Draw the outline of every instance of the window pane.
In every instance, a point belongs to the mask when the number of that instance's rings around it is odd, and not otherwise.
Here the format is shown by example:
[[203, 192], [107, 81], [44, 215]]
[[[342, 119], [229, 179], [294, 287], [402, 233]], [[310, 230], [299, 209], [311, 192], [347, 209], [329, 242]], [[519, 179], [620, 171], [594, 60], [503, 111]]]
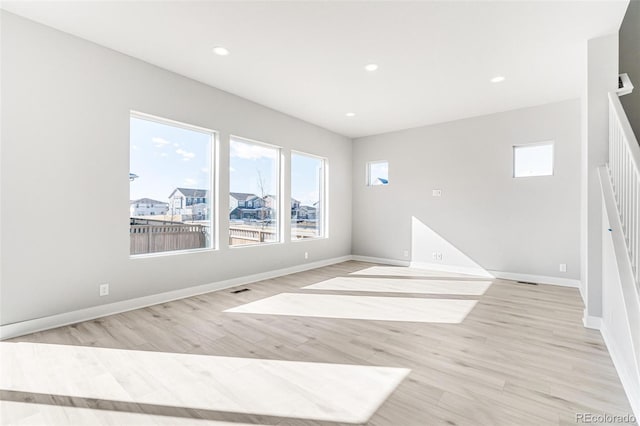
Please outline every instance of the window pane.
[[372, 162], [368, 163], [368, 169], [367, 173], [369, 186], [386, 185], [389, 183], [388, 170], [388, 161], [379, 161], [377, 162]]
[[279, 216], [278, 211], [279, 201], [279, 149], [277, 148], [233, 137], [230, 142], [230, 197], [229, 212], [230, 224], [229, 245], [234, 246], [241, 245], [279, 242]]
[[213, 209], [211, 199], [213, 133], [193, 129], [161, 120], [132, 115], [130, 121], [130, 249], [131, 255], [213, 247], [212, 223]]
[[291, 236], [293, 240], [323, 236], [324, 223], [324, 204], [325, 170], [323, 159], [298, 153], [292, 153], [291, 160]]
[[523, 146], [514, 146], [514, 177], [548, 176], [553, 174], [553, 143], [547, 143], [543, 144], [539, 144]]

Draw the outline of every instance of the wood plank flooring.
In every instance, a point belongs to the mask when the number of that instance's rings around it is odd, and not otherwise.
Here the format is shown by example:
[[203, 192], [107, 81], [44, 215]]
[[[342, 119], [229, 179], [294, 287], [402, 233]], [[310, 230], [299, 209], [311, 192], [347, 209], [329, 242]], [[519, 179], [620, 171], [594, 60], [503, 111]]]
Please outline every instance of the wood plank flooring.
[[[599, 332], [582, 327], [582, 304], [577, 289], [543, 285], [533, 286], [495, 279], [483, 294], [462, 294], [460, 282], [473, 277], [382, 266], [353, 261], [247, 285], [252, 291], [233, 294], [228, 289], [17, 338], [7, 341], [213, 356], [403, 368], [412, 370], [365, 424], [381, 426], [464, 425], [575, 425], [577, 413], [631, 415], [631, 409]], [[336, 426], [337, 422], [256, 414], [249, 411], [219, 411], [150, 403], [99, 399], [78, 395], [6, 390], [0, 390], [0, 423], [31, 424], [102, 424], [227, 425]], [[283, 293], [470, 300], [478, 301], [462, 323], [450, 324], [253, 314], [223, 311]], [[417, 282], [432, 279], [438, 283], [435, 294], [419, 293], [369, 291], [376, 281], [390, 280], [384, 288], [394, 290], [402, 279], [410, 283], [414, 276]], [[353, 290], [353, 280], [349, 279], [348, 290], [302, 288], [341, 277], [364, 277], [369, 289]], [[1, 374], [22, 374], [27, 381], [31, 371], [20, 371], [20, 362], [8, 373], [4, 360], [0, 360]], [[452, 295], [441, 291], [447, 280], [458, 282]], [[168, 389], [181, 401], [188, 389]]]

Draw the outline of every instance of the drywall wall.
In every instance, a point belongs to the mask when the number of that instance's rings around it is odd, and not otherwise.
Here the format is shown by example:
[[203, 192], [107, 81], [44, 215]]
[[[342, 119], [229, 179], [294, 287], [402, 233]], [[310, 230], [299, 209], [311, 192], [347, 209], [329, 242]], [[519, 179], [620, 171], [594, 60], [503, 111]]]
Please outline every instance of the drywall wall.
[[640, 139], [640, 0], [631, 0], [629, 4], [619, 32], [619, 67], [620, 73], [627, 73], [636, 89], [630, 94], [625, 95], [620, 98], [637, 139]]
[[[2, 11], [1, 16], [2, 151], [1, 176], [1, 325], [9, 324], [70, 311], [304, 264], [304, 251], [309, 251], [309, 262], [351, 254], [351, 194], [349, 184], [351, 177], [351, 141], [344, 137], [127, 56]], [[228, 212], [228, 137], [232, 134], [282, 146], [287, 171], [290, 149], [327, 157], [329, 166], [329, 238], [256, 247], [228, 248], [223, 236], [220, 250], [131, 259], [129, 255], [129, 115], [130, 109], [220, 131], [219, 179], [221, 212]], [[110, 282], [110, 296], [98, 297], [98, 284]], [[289, 198], [289, 178], [285, 172], [283, 198]], [[220, 229], [225, 230], [229, 220], [221, 214]]]
[[608, 120], [609, 106], [608, 93], [617, 90], [618, 70], [618, 33], [589, 40], [586, 45], [586, 70], [585, 90], [582, 98], [583, 130], [582, 138], [581, 179], [582, 204], [581, 219], [582, 294], [585, 305], [584, 324], [590, 327], [594, 320], [602, 316], [602, 203], [601, 190], [598, 172], [598, 167], [602, 166], [608, 161]]
[[[578, 280], [580, 275], [580, 100], [568, 101], [374, 136], [355, 139], [353, 150], [353, 195], [354, 199], [353, 254], [474, 269], [476, 265], [486, 270]], [[512, 158], [514, 145], [551, 140], [555, 143], [554, 175], [545, 177], [513, 178]], [[374, 160], [389, 160], [389, 186], [365, 186], [365, 164]], [[442, 190], [442, 197], [432, 197], [432, 189]], [[567, 264], [567, 272], [559, 272], [560, 263]], [[433, 259], [433, 252], [442, 252], [442, 258]], [[410, 252], [413, 244], [420, 252]]]

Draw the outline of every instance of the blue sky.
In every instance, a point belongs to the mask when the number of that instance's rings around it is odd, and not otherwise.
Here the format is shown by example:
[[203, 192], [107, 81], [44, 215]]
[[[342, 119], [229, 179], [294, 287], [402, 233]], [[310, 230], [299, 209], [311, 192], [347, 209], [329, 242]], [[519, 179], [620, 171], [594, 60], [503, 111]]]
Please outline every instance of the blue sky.
[[162, 201], [167, 201], [170, 194], [177, 187], [210, 189], [210, 158], [211, 136], [207, 134], [137, 118], [131, 118], [130, 137], [130, 172], [140, 176], [130, 183], [130, 199], [150, 198]]
[[[130, 139], [130, 172], [140, 176], [130, 183], [130, 199], [150, 198], [166, 202], [171, 192], [177, 187], [210, 189], [211, 153], [211, 138], [209, 134], [138, 118], [131, 118]], [[262, 195], [259, 183], [259, 175], [263, 178], [265, 194], [274, 194], [277, 183], [277, 150], [266, 146], [244, 142], [236, 139], [230, 143], [230, 192], [245, 192]], [[318, 158], [292, 154], [292, 196], [308, 206], [318, 201], [318, 172], [321, 162]]]

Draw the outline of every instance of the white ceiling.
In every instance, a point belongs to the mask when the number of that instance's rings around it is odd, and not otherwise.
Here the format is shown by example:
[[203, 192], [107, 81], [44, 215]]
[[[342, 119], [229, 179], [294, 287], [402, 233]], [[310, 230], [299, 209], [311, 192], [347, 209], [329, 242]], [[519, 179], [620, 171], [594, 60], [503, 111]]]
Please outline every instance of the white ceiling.
[[[546, 103], [580, 96], [583, 85], [586, 40], [618, 31], [629, 0], [585, 1], [366, 2], [324, 2], [108, 1], [34, 2], [2, 1], [3, 9], [89, 40], [348, 136], [356, 137]], [[226, 46], [232, 53], [225, 58], [210, 53], [214, 46]], [[374, 62], [381, 67], [373, 74], [363, 70], [364, 65]], [[498, 85], [488, 82], [495, 75], [504, 75], [507, 79]], [[346, 118], [345, 112], [356, 112], [356, 117]]]

